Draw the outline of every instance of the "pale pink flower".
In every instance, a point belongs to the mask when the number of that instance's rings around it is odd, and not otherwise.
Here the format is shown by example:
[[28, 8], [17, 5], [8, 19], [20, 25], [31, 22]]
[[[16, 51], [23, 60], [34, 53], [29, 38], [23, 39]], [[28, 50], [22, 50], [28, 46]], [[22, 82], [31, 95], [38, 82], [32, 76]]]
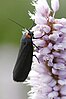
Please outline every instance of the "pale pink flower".
[[40, 14], [36, 12], [35, 16], [34, 17], [36, 25], [37, 24], [41, 24], [39, 25], [46, 24], [47, 24], [47, 22], [46, 18], [41, 15], [38, 15]]
[[34, 44], [39, 48], [38, 50], [35, 46], [34, 48], [34, 52], [33, 54], [37, 56], [35, 57], [34, 55], [33, 60], [33, 61], [32, 65], [31, 70], [28, 77], [31, 79], [27, 79], [25, 83], [26, 83], [31, 86], [31, 90], [28, 92], [29, 98], [30, 99], [66, 99], [66, 19], [64, 18], [59, 19], [55, 19], [54, 16], [56, 12], [59, 8], [59, 0], [51, 0], [51, 8], [53, 9], [50, 9], [49, 4], [48, 6], [47, 0], [34, 0], [32, 5], [35, 7], [35, 11], [34, 14], [31, 14], [29, 11], [29, 14], [33, 20], [37, 24], [30, 30], [33, 31], [34, 37], [38, 39], [33, 39], [33, 44]]
[[36, 38], [43, 36], [42, 35], [41, 31], [36, 31], [35, 30], [34, 35]]
[[54, 92], [55, 91], [59, 91], [60, 89], [60, 85], [57, 85], [53, 87]]
[[60, 93], [65, 96], [66, 94], [66, 85], [65, 85], [61, 88]]
[[61, 99], [66, 99], [66, 96], [62, 96]]
[[60, 18], [62, 19], [55, 19], [55, 23], [56, 22], [65, 26], [66, 26], [66, 19], [64, 18]]
[[50, 9], [48, 4], [46, 0], [42, 0], [41, 2], [41, 0], [37, 0], [37, 5], [36, 3], [35, 8], [37, 13], [42, 15], [44, 17], [48, 17], [50, 12]]
[[63, 26], [62, 24], [53, 24], [53, 28], [57, 30], [59, 30], [64, 27]]
[[59, 8], [59, 0], [51, 0], [51, 6], [54, 12], [56, 12]]
[[51, 32], [54, 33], [49, 35], [49, 39], [53, 41], [57, 41], [57, 40], [59, 37], [59, 31], [53, 31]]
[[55, 99], [58, 95], [58, 92], [54, 91], [53, 91], [52, 92], [48, 94], [48, 99], [53, 99], [55, 96]]
[[52, 73], [56, 75], [58, 75], [58, 70], [54, 68], [52, 68]]

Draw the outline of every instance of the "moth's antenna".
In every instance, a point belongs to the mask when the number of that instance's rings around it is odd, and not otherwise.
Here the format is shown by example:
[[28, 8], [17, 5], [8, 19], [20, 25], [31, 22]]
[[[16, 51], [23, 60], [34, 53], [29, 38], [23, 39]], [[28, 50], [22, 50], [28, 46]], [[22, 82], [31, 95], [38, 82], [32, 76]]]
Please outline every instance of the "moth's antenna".
[[20, 24], [12, 19], [8, 18], [9, 20], [15, 23], [21, 27], [24, 28], [26, 28]]
[[30, 29], [35, 25], [34, 20], [31, 27], [30, 26], [28, 30], [32, 30]]

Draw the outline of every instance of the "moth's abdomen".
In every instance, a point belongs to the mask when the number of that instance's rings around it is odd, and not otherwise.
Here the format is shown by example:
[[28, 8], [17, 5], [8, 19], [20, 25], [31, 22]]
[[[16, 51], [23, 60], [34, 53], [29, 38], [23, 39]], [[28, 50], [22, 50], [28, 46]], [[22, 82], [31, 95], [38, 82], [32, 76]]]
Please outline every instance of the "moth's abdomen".
[[[18, 82], [22, 82], [26, 80], [24, 79], [26, 79], [28, 75], [30, 70], [31, 70], [32, 59], [33, 55], [33, 49], [32, 40], [31, 39], [29, 40], [26, 39], [26, 42], [24, 38], [24, 42], [21, 42], [21, 46], [19, 51], [17, 60], [13, 71], [13, 80]], [[29, 41], [29, 42], [28, 43], [28, 41]]]

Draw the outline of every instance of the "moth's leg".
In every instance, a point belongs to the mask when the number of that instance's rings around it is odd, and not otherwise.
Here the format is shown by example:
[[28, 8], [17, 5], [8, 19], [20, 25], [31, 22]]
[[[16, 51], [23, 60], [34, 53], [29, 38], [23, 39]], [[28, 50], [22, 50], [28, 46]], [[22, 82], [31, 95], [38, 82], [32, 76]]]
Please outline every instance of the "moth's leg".
[[35, 56], [39, 63], [40, 63], [38, 57], [36, 55], [32, 55]]
[[33, 44], [39, 51], [39, 46], [38, 48], [33, 42]]
[[40, 37], [36, 37], [38, 38], [33, 37], [33, 39], [38, 39], [42, 38], [45, 34]]

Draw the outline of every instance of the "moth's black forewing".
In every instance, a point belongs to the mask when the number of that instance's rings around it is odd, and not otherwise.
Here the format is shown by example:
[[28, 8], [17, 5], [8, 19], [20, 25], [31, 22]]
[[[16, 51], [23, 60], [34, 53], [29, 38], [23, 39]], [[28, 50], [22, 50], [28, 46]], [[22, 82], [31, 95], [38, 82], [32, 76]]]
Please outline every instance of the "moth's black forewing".
[[32, 39], [29, 40], [27, 39], [25, 40], [22, 42], [21, 41], [21, 46], [19, 51], [17, 60], [13, 71], [13, 80], [18, 82], [22, 82], [26, 80], [24, 79], [26, 79], [28, 75], [30, 70], [31, 70], [32, 59], [33, 55], [33, 50]]

